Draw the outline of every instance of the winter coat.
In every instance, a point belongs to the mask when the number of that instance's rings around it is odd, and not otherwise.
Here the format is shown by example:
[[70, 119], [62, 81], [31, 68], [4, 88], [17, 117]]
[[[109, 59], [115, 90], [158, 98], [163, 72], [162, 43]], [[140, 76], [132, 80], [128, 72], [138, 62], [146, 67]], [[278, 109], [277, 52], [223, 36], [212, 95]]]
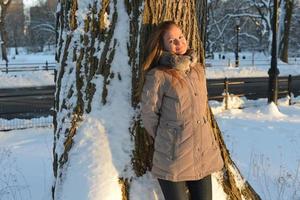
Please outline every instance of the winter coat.
[[[175, 181], [198, 180], [214, 172], [221, 170], [223, 166], [223, 160], [221, 156], [219, 147], [212, 131], [212, 128], [208, 120], [207, 89], [204, 68], [200, 63], [196, 63], [186, 74], [184, 71], [178, 71], [185, 84], [183, 84], [169, 74], [157, 67], [147, 72], [142, 94], [141, 107], [141, 116], [144, 126], [147, 131], [154, 139], [154, 145], [153, 164], [151, 172], [155, 177], [166, 180]], [[197, 74], [196, 67], [200, 72], [200, 80]]]

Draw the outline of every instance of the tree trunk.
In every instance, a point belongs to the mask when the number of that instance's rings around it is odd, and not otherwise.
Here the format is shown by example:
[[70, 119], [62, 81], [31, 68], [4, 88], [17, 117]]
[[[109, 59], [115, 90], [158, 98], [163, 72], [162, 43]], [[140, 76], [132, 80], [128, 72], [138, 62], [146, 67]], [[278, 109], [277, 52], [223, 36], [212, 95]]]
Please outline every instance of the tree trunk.
[[13, 33], [13, 39], [15, 50], [15, 55], [18, 55], [18, 48], [17, 39], [18, 41], [17, 34], [18, 36], [17, 31], [17, 27], [15, 27]]
[[12, 0], [6, 0], [8, 1], [2, 0], [0, 0], [0, 8], [1, 6], [0, 15], [0, 34], [1, 52], [2, 60], [5, 60], [7, 64], [8, 60], [7, 55], [7, 49], [6, 51], [7, 45], [7, 39], [8, 41], [7, 34], [5, 24], [5, 17], [7, 13], [8, 6], [10, 5], [11, 1]]
[[289, 40], [289, 36], [291, 25], [292, 16], [294, 5], [294, 0], [287, 0], [283, 2], [281, 2], [285, 4], [284, 9], [285, 9], [284, 13], [285, 13], [284, 17], [283, 26], [283, 30], [280, 35], [282, 35], [281, 39], [280, 37], [279, 50], [279, 56], [282, 61], [288, 63], [288, 52]]
[[[144, 46], [151, 30], [159, 23], [165, 20], [174, 20], [182, 27], [190, 46], [198, 52], [200, 60], [204, 62], [204, 53], [200, 39], [205, 37], [206, 9], [206, 1], [187, 0], [189, 1], [138, 0], [126, 1], [108, 0], [97, 1], [59, 0], [57, 50], [56, 57], [59, 64], [58, 74], [56, 80], [54, 128], [53, 166], [54, 178], [52, 193], [52, 199], [70, 199], [74, 197], [88, 199], [138, 199], [130, 189], [133, 184], [138, 184], [146, 172], [150, 170], [153, 150], [153, 142], [140, 124], [139, 107], [139, 98], [136, 94], [140, 81], [141, 64], [144, 58]], [[211, 112], [212, 122], [216, 135], [219, 140], [226, 166], [225, 172], [220, 175], [220, 183], [229, 199], [260, 199], [247, 182], [238, 187], [235, 173], [240, 174], [231, 160], [216, 123]], [[118, 185], [113, 192], [99, 185], [103, 184]], [[74, 182], [82, 185], [83, 189], [79, 191], [71, 187]], [[81, 168], [87, 169], [82, 173], [78, 172]], [[96, 172], [92, 166], [98, 166]], [[131, 99], [126, 95], [131, 93]], [[97, 176], [103, 173], [105, 177]], [[201, 26], [197, 25], [201, 21]], [[100, 192], [102, 196], [97, 196]]]

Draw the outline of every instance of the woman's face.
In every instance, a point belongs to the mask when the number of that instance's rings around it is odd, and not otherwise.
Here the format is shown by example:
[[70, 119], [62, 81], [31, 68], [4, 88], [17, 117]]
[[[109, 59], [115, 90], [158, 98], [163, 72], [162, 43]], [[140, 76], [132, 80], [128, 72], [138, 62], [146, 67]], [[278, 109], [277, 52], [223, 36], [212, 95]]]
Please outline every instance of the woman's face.
[[181, 30], [181, 29], [174, 25], [175, 26], [171, 26], [171, 27], [163, 36], [164, 49], [167, 51], [180, 55], [185, 54], [187, 50], [187, 42]]

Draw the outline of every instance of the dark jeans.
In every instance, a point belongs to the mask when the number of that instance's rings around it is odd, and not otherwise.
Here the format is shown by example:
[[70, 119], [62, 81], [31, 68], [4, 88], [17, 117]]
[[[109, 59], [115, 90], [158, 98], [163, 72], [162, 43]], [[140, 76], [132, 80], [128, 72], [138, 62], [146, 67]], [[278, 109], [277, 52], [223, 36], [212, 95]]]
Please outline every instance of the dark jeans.
[[166, 200], [211, 200], [212, 198], [212, 190], [211, 175], [209, 175], [200, 180], [193, 181], [189, 181], [175, 182], [159, 179], [158, 180], [164, 196]]

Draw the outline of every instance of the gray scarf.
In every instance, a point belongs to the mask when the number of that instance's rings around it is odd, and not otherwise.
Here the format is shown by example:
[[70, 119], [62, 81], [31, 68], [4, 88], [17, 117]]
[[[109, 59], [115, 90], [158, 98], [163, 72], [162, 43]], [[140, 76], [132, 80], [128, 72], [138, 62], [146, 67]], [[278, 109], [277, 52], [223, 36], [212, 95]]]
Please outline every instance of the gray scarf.
[[195, 64], [197, 61], [197, 56], [194, 50], [190, 49], [183, 55], [179, 55], [165, 51], [163, 51], [163, 52], [159, 59], [158, 64], [161, 65], [171, 67], [181, 71], [186, 72], [190, 70], [191, 65]]

